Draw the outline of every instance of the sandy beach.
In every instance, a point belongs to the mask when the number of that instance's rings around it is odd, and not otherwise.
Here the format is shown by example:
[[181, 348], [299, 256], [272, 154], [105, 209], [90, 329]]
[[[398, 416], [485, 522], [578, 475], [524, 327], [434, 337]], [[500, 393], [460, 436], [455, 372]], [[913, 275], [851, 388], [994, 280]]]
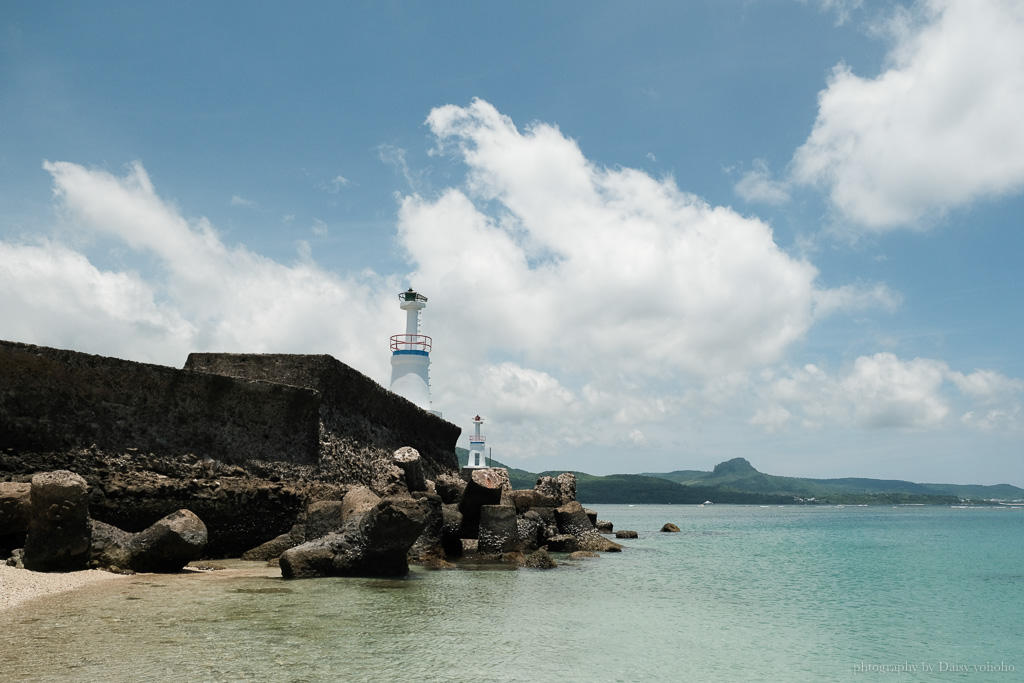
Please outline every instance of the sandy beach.
[[101, 582], [121, 579], [125, 576], [99, 570], [89, 570], [65, 573], [45, 573], [20, 569], [0, 564], [0, 611], [9, 609], [34, 598], [69, 591], [83, 586]]

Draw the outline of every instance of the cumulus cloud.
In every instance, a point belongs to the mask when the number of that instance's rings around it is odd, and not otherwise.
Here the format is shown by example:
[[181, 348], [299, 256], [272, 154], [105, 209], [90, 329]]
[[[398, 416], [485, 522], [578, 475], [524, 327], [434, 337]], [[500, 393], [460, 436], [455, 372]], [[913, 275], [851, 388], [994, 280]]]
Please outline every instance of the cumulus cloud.
[[[433, 110], [426, 121], [436, 140], [435, 154], [446, 154], [465, 166], [465, 182], [428, 197], [415, 192], [400, 199], [398, 237], [415, 269], [409, 278], [416, 288], [432, 297], [424, 318], [424, 328], [465, 331], [435, 346], [436, 375], [455, 379], [472, 396], [445, 396], [443, 400], [460, 411], [538, 427], [533, 453], [553, 444], [617, 444], [624, 448], [655, 444], [666, 434], [666, 422], [702, 419], [735, 403], [751, 387], [747, 371], [778, 362], [819, 318], [839, 310], [895, 309], [900, 297], [880, 283], [852, 284], [835, 289], [819, 288], [815, 266], [780, 250], [765, 222], [707, 202], [678, 188], [671, 178], [656, 179], [637, 169], [599, 167], [588, 160], [575, 142], [551, 124], [536, 122], [521, 129], [489, 103], [477, 99], [466, 107], [447, 105]], [[533, 438], [518, 430], [517, 444]], [[476, 370], [472, 376], [460, 376], [468, 367]]]
[[823, 187], [838, 215], [872, 230], [924, 225], [947, 210], [984, 198], [1019, 192], [1024, 186], [1024, 130], [1019, 120], [1024, 107], [1024, 5], [1016, 0], [920, 0], [913, 13], [900, 10], [885, 27], [893, 41], [886, 70], [874, 78], [858, 77], [846, 63], [835, 66], [826, 89], [819, 94], [819, 113], [809, 138], [794, 154], [791, 166], [792, 181]]
[[989, 370], [981, 370], [966, 375], [952, 370], [943, 361], [920, 358], [902, 360], [890, 352], [858, 357], [851, 367], [834, 376], [813, 364], [776, 376], [767, 376], [760, 389], [761, 402], [750, 422], [769, 431], [777, 431], [798, 421], [801, 427], [815, 429], [855, 426], [866, 429], [930, 430], [951, 426], [957, 416], [960, 423], [988, 429], [994, 428], [997, 422], [1004, 428], [1018, 431], [1024, 424], [1019, 421], [1024, 383]]
[[378, 377], [386, 373], [387, 307], [398, 286], [371, 273], [344, 277], [322, 270], [307, 256], [290, 265], [275, 262], [239, 246], [227, 246], [206, 219], [188, 220], [158, 195], [142, 165], [134, 162], [122, 177], [67, 162], [47, 162], [44, 167], [53, 176], [54, 192], [69, 230], [77, 234], [112, 238], [155, 263], [157, 270], [144, 273], [104, 271], [94, 266], [87, 256], [54, 242], [19, 244], [0, 242], [0, 272], [4, 273], [0, 337], [103, 353], [118, 349], [127, 358], [178, 365], [191, 350], [331, 353]]
[[802, 338], [811, 324], [817, 271], [810, 263], [790, 257], [775, 245], [769, 226], [723, 207], [714, 207], [676, 187], [671, 179], [657, 180], [638, 170], [599, 168], [586, 159], [575, 142], [551, 125], [536, 122], [522, 131], [489, 104], [478, 99], [467, 107], [447, 106], [435, 109], [427, 120], [441, 151], [455, 155], [468, 167], [465, 187], [448, 189], [436, 197], [406, 196], [399, 211], [399, 237], [417, 267], [412, 277], [421, 287], [444, 291], [450, 300], [476, 303], [448, 313], [452, 322], [474, 330], [471, 346], [521, 354], [534, 363], [549, 362], [583, 375], [601, 370], [652, 376], [676, 373], [692, 376], [706, 376], [778, 360], [792, 342]]
[[109, 355], [146, 361], [184, 361], [182, 353], [196, 333], [195, 327], [171, 306], [157, 301], [156, 291], [138, 273], [105, 271], [96, 267], [83, 255], [57, 243], [45, 241], [35, 245], [0, 243], [0, 336], [5, 339], [100, 352]]

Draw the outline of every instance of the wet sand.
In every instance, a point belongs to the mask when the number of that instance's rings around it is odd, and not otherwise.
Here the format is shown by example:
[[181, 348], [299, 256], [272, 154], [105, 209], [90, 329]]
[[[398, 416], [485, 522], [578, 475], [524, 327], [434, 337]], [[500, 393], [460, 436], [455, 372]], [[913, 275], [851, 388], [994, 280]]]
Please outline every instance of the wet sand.
[[89, 570], [65, 573], [47, 573], [30, 571], [0, 564], [0, 611], [6, 610], [38, 597], [70, 591], [91, 584], [124, 579], [124, 576], [100, 570]]

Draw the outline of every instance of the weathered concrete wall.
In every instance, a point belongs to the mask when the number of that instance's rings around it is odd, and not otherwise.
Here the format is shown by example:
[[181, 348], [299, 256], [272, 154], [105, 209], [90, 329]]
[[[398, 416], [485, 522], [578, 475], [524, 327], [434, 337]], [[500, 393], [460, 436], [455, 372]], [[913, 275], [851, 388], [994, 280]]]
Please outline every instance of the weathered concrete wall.
[[[191, 353], [185, 365], [186, 370], [271, 382], [312, 389], [322, 396], [321, 413], [321, 459], [345, 457], [345, 443], [355, 442], [372, 445], [389, 464], [393, 451], [406, 445], [415, 448], [423, 459], [428, 479], [444, 471], [457, 471], [458, 465], [454, 450], [461, 428], [419, 408], [402, 397], [387, 390], [363, 374], [327, 355]], [[358, 468], [359, 462], [352, 461], [348, 469]]]
[[391, 456], [398, 447], [411, 446], [420, 452], [428, 476], [458, 470], [454, 448], [461, 429], [388, 392], [362, 374], [328, 356], [226, 354], [193, 354], [186, 369], [178, 369], [0, 340], [0, 480], [27, 481], [34, 472], [66, 469], [84, 476], [90, 487], [90, 508], [93, 518], [136, 532], [179, 508], [189, 508], [204, 520], [210, 532], [209, 553], [213, 556], [236, 555], [288, 530], [311, 501], [340, 499], [352, 485], [365, 485], [382, 493], [402, 477]]
[[54, 451], [94, 445], [105, 451], [120, 451], [131, 448], [159, 455], [193, 454], [235, 464], [258, 460], [316, 463], [318, 458], [320, 395], [307, 388], [232, 378], [0, 340], [0, 449], [19, 451]]

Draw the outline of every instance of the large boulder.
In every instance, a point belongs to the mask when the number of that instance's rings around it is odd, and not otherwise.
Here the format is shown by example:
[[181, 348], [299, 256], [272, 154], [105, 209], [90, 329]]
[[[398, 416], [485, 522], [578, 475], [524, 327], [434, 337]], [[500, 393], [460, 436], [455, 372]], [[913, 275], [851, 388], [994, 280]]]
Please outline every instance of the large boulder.
[[195, 514], [185, 508], [163, 518], [142, 532], [132, 533], [96, 520], [91, 520], [92, 536], [89, 566], [116, 570], [130, 570], [144, 572], [178, 572], [188, 563], [199, 558], [206, 546], [208, 535], [205, 525]]
[[51, 471], [33, 475], [30, 492], [30, 516], [24, 551], [24, 567], [36, 571], [72, 571], [86, 568], [89, 558], [92, 528], [90, 522], [88, 488], [85, 478], [66, 470]]
[[347, 523], [341, 532], [309, 541], [286, 551], [279, 557], [283, 578], [309, 578], [323, 576], [401, 576], [408, 572], [407, 553], [426, 526], [429, 506], [428, 501], [397, 496], [384, 498], [370, 510]]
[[458, 557], [462, 555], [463, 551], [462, 539], [460, 533], [462, 522], [462, 516], [458, 509], [458, 504], [443, 504], [442, 509], [442, 545], [446, 556], [453, 557]]
[[561, 474], [556, 477], [539, 477], [534, 490], [541, 495], [552, 498], [555, 502], [555, 506], [562, 505], [576, 500], [576, 479], [574, 474], [567, 472]]
[[128, 548], [131, 557], [130, 565], [135, 571], [150, 572], [178, 572], [188, 563], [199, 558], [206, 546], [208, 538], [207, 528], [200, 518], [187, 509], [181, 509], [161, 519], [132, 538]]
[[306, 521], [304, 534], [307, 538], [312, 539], [340, 531], [344, 523], [344, 502], [336, 500], [326, 500], [312, 503], [307, 508], [305, 517]]
[[408, 560], [413, 563], [424, 564], [433, 563], [444, 559], [446, 554], [443, 541], [444, 518], [443, 504], [439, 496], [425, 492], [418, 492], [412, 496], [426, 504], [426, 515], [424, 528], [408, 552]]
[[254, 561], [267, 561], [277, 558], [285, 551], [300, 544], [305, 542], [305, 524], [295, 524], [290, 531], [247, 551], [241, 555], [241, 560]]
[[131, 541], [135, 534], [97, 520], [91, 520], [92, 531], [89, 566], [104, 568], [116, 571], [131, 569], [131, 555], [129, 549]]
[[424, 491], [427, 489], [422, 460], [418, 451], [411, 447], [404, 447], [396, 450], [393, 456], [396, 465], [403, 470], [406, 486], [410, 492]]
[[437, 494], [441, 497], [444, 504], [458, 504], [467, 485], [465, 480], [453, 473], [444, 472], [435, 477], [433, 480]]
[[481, 507], [480, 516], [478, 552], [485, 554], [496, 554], [516, 552], [520, 550], [520, 542], [515, 507], [502, 505], [486, 505]]
[[615, 532], [616, 538], [625, 539], [638, 539], [638, 532], [634, 530], [620, 530]]
[[579, 502], [573, 501], [555, 509], [555, 515], [559, 530], [564, 534], [569, 534], [578, 538], [579, 550], [598, 552], [621, 552], [622, 546], [601, 535], [594, 526], [588, 513]]
[[596, 533], [596, 530], [585, 510], [580, 503], [573, 501], [559, 507], [555, 511], [555, 517], [559, 530], [564, 534], [570, 534], [578, 536], [589, 533]]
[[[372, 509], [380, 502], [381, 498], [367, 487], [363, 486], [356, 486], [349, 490], [342, 499], [342, 504], [341, 515], [344, 522], [359, 516]], [[306, 533], [307, 538], [311, 540], [316, 537]]]
[[493, 469], [466, 470], [466, 486], [459, 504], [459, 511], [463, 516], [460, 534], [462, 538], [473, 539], [478, 538], [481, 507], [485, 505], [500, 505], [503, 491], [503, 484], [507, 483], [507, 475], [504, 479]]
[[512, 490], [509, 495], [519, 514], [524, 513], [531, 509], [538, 507], [545, 507], [552, 508], [557, 507], [557, 502], [553, 496], [543, 494], [533, 489], [526, 490]]
[[531, 510], [525, 513], [517, 519], [517, 527], [520, 543], [525, 552], [530, 552], [538, 548], [542, 542], [542, 533], [546, 527], [540, 515]]
[[0, 558], [5, 557], [7, 552], [23, 546], [28, 529], [31, 510], [30, 489], [30, 483], [0, 482]]

